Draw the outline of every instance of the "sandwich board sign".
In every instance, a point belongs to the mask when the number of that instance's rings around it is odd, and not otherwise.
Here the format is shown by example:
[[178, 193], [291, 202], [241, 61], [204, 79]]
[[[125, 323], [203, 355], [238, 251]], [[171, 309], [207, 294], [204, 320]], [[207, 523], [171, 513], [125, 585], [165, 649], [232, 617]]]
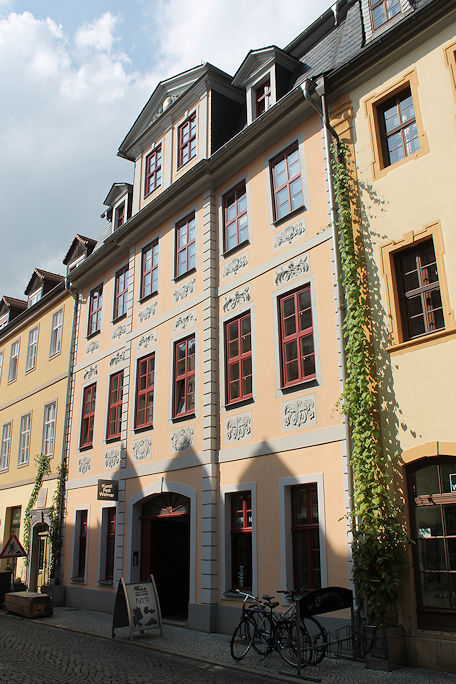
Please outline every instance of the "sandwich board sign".
[[16, 558], [26, 556], [27, 554], [15, 534], [12, 534], [8, 540], [5, 546], [0, 554], [0, 558]]
[[112, 633], [112, 638], [115, 638], [115, 629], [128, 626], [130, 631], [130, 639], [133, 639], [133, 634], [138, 632], [142, 633], [147, 630], [159, 630], [162, 637], [162, 623], [160, 605], [154, 578], [150, 574], [150, 582], [143, 582], [125, 583], [124, 578], [120, 578], [116, 596], [113, 616]]

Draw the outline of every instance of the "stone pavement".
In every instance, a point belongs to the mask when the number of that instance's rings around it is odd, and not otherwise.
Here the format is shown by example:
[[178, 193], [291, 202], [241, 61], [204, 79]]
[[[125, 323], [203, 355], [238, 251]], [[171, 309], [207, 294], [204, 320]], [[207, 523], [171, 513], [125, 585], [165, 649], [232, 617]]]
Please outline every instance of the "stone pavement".
[[[245, 681], [248, 677], [248, 672], [263, 675], [264, 680], [274, 680], [297, 681], [286, 675], [293, 672], [275, 652], [263, 659], [251, 650], [241, 662], [233, 662], [230, 653], [230, 636], [221, 634], [208, 634], [165, 622], [162, 637], [154, 632], [147, 632], [143, 635], [135, 635], [132, 643], [137, 646], [185, 657], [214, 665], [225, 665], [233, 668], [233, 680]], [[393, 684], [456, 684], [456, 675], [417, 668], [405, 667], [392, 672], [387, 672], [367, 670], [362, 662], [329, 658], [325, 658], [319, 666], [306, 666], [302, 681], [312, 681], [319, 680], [324, 684], [375, 684], [385, 682]], [[116, 641], [111, 640], [112, 617], [109, 613], [61, 607], [54, 609], [54, 616], [27, 622], [38, 622], [67, 630], [105, 637], [112, 643], [130, 641], [128, 628], [116, 629]], [[0, 615], [8, 615], [4, 611], [0, 611]]]

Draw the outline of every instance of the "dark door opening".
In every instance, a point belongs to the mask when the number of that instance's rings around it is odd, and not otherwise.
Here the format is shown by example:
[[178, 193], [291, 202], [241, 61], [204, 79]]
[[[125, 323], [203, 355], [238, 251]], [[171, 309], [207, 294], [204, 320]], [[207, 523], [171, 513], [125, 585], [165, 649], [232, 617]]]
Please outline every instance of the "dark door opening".
[[152, 573], [154, 577], [160, 601], [161, 610], [164, 617], [178, 619], [186, 619], [188, 612], [190, 555], [189, 501], [184, 497], [174, 494], [159, 495], [143, 505], [141, 556], [141, 579], [146, 582]]

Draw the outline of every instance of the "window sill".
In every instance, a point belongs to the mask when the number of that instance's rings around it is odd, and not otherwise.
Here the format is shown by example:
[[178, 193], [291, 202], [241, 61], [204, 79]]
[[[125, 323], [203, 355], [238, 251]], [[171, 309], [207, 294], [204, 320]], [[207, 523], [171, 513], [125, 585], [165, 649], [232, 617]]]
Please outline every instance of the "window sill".
[[112, 325], [116, 324], [121, 321], [127, 317], [127, 312], [126, 312], [121, 315], [117, 317], [112, 319]]
[[313, 387], [318, 386], [318, 382], [316, 376], [306, 379], [305, 379], [295, 384], [286, 386], [281, 386], [280, 391], [284, 394], [290, 394], [297, 391], [307, 389]]
[[176, 167], [176, 171], [177, 173], [179, 172], [186, 166], [190, 163], [192, 159], [195, 159], [197, 155], [195, 153], [194, 155], [187, 160], [187, 161]]
[[49, 355], [49, 360], [51, 360], [61, 355], [61, 349]]
[[86, 583], [86, 581], [84, 577], [71, 577], [70, 580], [71, 583], [84, 584]]
[[173, 416], [172, 419], [172, 423], [179, 423], [184, 421], [189, 420], [195, 419], [197, 413], [193, 412], [191, 413], [190, 413], [178, 416]]
[[121, 440], [121, 435], [117, 436], [115, 436], [107, 438], [106, 437], [105, 444], [111, 444], [117, 442]]
[[36, 370], [36, 366], [33, 367], [25, 370], [25, 375], [27, 375], [31, 373], [35, 370]]
[[226, 411], [228, 411], [248, 405], [256, 403], [255, 402], [255, 400], [253, 396], [234, 402], [227, 403], [226, 402], [224, 407]]
[[299, 207], [287, 214], [287, 215], [277, 219], [274, 219], [272, 223], [273, 223], [274, 227], [278, 227], [282, 225], [289, 220], [296, 217], [299, 214], [305, 211], [306, 209], [305, 205], [304, 204]]
[[239, 251], [240, 251], [244, 248], [250, 244], [250, 240], [246, 238], [246, 240], [227, 250], [226, 250], [222, 253], [222, 257], [226, 259], [230, 258], [234, 254]]
[[97, 584], [100, 586], [113, 586], [113, 580], [103, 579], [105, 580], [98, 580]]
[[10, 385], [14, 383], [15, 381], [16, 383], [17, 377], [15, 378], [7, 381], [7, 385]]
[[174, 277], [174, 282], [177, 283], [181, 281], [188, 276], [192, 275], [192, 274], [196, 273], [196, 267], [194, 267], [184, 273]]
[[144, 201], [146, 199], [152, 198], [151, 197], [155, 192], [161, 188], [162, 188], [162, 184], [161, 183], [147, 193], [146, 192], [143, 196]]
[[18, 470], [20, 468], [23, 468], [29, 465], [29, 461], [22, 463], [18, 463], [17, 466]]
[[138, 300], [139, 305], [141, 305], [154, 297], [158, 295], [158, 290], [154, 291], [149, 294], [144, 296]]
[[141, 427], [135, 427], [133, 431], [134, 433], [135, 434], [139, 434], [144, 432], [153, 430], [153, 424], [149, 424], [151, 425], [139, 426]]
[[79, 452], [83, 452], [91, 450], [93, 448], [93, 444], [89, 444], [91, 445], [81, 446], [79, 446]]
[[87, 334], [86, 338], [87, 340], [91, 339], [97, 335], [100, 334], [101, 330], [99, 329], [89, 334]]
[[446, 341], [446, 338], [451, 338], [456, 336], [456, 328], [449, 329], [426, 335], [421, 336], [421, 337], [392, 345], [386, 348], [386, 351], [392, 354], [406, 351], [411, 348], [421, 348], [430, 344]]
[[[245, 597], [240, 594], [239, 594], [232, 590], [228, 590], [223, 593], [223, 599], [229, 601], [231, 601], [239, 603], [243, 602], [243, 601]], [[245, 593], [250, 593], [252, 589], [247, 589], [246, 588]]]

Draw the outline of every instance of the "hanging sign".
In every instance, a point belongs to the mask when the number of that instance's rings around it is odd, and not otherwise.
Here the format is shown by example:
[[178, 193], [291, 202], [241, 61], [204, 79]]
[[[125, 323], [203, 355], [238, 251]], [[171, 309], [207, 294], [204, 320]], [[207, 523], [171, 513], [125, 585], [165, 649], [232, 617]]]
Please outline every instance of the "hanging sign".
[[142, 633], [146, 630], [158, 629], [162, 637], [162, 623], [160, 606], [154, 578], [150, 574], [150, 582], [125, 583], [123, 578], [120, 579], [116, 596], [113, 616], [112, 633], [112, 637], [115, 638], [115, 629], [128, 626], [130, 631], [130, 639], [132, 639], [134, 631]]
[[20, 557], [27, 556], [26, 552], [15, 534], [12, 534], [8, 540], [8, 541], [0, 554], [0, 558], [15, 558]]
[[98, 480], [97, 496], [97, 500], [103, 500], [118, 501], [118, 481], [112, 480]]

